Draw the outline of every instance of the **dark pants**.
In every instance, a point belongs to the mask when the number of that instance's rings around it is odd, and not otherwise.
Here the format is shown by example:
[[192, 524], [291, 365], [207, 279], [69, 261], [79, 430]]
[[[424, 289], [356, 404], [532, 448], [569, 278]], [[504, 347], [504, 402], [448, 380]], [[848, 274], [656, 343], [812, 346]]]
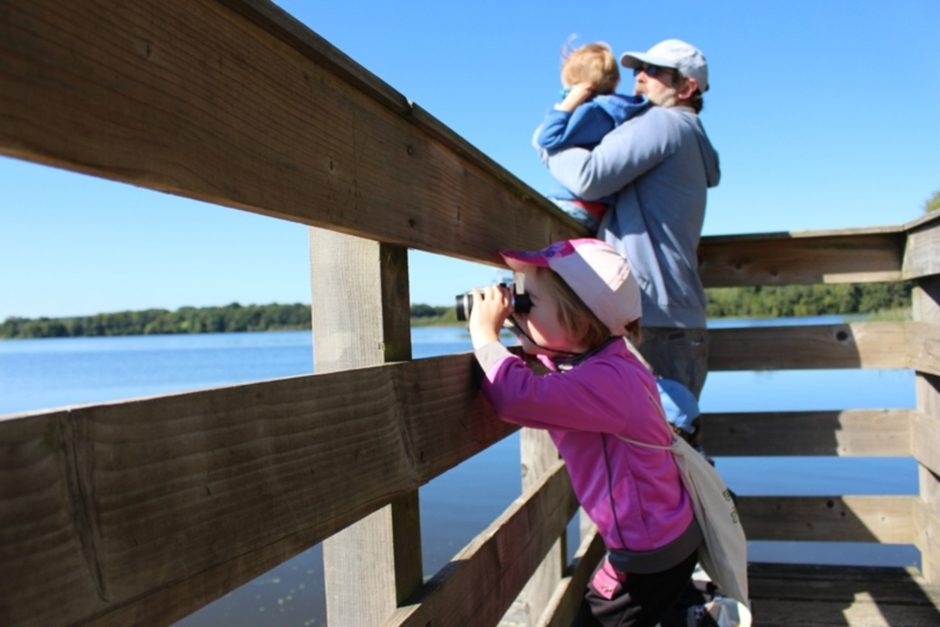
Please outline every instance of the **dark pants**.
[[707, 373], [708, 359], [708, 335], [706, 329], [688, 328], [642, 327], [642, 338], [637, 347], [655, 375], [675, 380], [683, 384], [698, 398], [703, 387]]
[[[612, 591], [600, 592], [590, 583], [578, 613], [572, 623], [572, 627], [600, 626], [605, 627], [638, 627], [655, 625], [670, 611], [689, 584], [697, 559], [697, 550], [681, 563], [663, 572], [648, 574], [625, 574]], [[605, 558], [597, 569], [604, 568], [606, 562]], [[596, 576], [591, 580], [596, 581]]]

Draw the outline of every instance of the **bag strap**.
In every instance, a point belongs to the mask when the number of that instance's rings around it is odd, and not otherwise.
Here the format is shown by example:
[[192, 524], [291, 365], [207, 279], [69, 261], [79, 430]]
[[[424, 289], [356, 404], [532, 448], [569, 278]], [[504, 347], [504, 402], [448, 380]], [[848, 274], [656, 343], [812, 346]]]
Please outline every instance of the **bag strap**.
[[616, 437], [621, 440], [628, 443], [645, 448], [663, 450], [670, 451], [674, 448], [671, 446], [666, 446], [647, 443], [631, 439], [621, 435], [617, 434], [612, 434]]
[[[666, 450], [673, 451], [673, 445], [665, 446], [634, 440], [618, 434], [612, 434], [616, 437], [628, 443], [645, 448], [651, 449]], [[644, 386], [644, 390], [650, 403], [658, 412], [668, 425], [668, 421], [662, 408], [661, 404], [657, 403], [649, 389]], [[672, 442], [674, 443], [677, 437], [673, 434], [672, 437]]]

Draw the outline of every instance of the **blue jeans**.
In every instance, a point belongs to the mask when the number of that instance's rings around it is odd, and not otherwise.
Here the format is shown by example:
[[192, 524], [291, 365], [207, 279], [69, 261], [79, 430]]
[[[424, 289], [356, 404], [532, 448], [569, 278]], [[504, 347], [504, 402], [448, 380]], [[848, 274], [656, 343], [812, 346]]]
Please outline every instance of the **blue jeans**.
[[654, 375], [675, 380], [683, 384], [698, 398], [704, 385], [707, 373], [708, 361], [708, 335], [706, 329], [696, 328], [642, 327], [642, 340], [636, 347], [650, 365]]

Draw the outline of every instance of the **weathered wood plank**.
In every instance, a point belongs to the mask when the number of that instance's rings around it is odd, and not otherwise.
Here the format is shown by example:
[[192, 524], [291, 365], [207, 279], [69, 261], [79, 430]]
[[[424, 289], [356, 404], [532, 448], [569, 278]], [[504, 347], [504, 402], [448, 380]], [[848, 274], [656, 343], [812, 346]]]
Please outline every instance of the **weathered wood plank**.
[[[918, 412], [914, 421], [913, 442], [914, 455], [919, 464], [920, 498], [915, 509], [915, 542], [921, 553], [923, 571], [928, 580], [935, 584], [940, 584], [940, 478], [940, 452], [937, 445], [940, 440], [940, 376], [935, 370], [924, 366], [919, 358], [915, 382]], [[912, 298], [912, 312], [914, 320], [920, 325], [919, 342], [933, 346], [931, 360], [937, 360], [937, 338], [940, 327], [940, 276], [934, 275], [916, 280]], [[922, 354], [920, 346], [914, 349]], [[933, 220], [932, 225], [940, 224]]]
[[927, 580], [936, 585], [940, 585], [940, 531], [940, 477], [921, 465], [918, 470], [920, 487], [920, 498], [915, 501], [914, 510], [915, 544], [921, 552], [921, 569]]
[[386, 625], [424, 626], [428, 624], [453, 625], [494, 625], [499, 621], [551, 547], [555, 543], [578, 508], [563, 462], [558, 461], [539, 486], [526, 490], [505, 512], [455, 556], [450, 564], [429, 581], [424, 592], [409, 604], [401, 607]]
[[510, 433], [513, 428], [497, 419], [475, 388], [473, 358], [468, 354], [336, 373], [298, 377], [263, 383], [0, 420], [0, 562], [0, 624], [41, 625], [99, 618], [101, 624], [129, 624], [135, 616], [169, 623], [403, 495]]
[[940, 586], [940, 476], [930, 472], [925, 466], [920, 466], [918, 471], [920, 487], [920, 498], [915, 500], [913, 510], [915, 534], [915, 544], [921, 553], [921, 569], [928, 582]]
[[566, 627], [570, 625], [583, 599], [587, 585], [595, 569], [606, 552], [606, 548], [601, 537], [594, 528], [582, 541], [566, 574], [560, 581], [543, 615], [544, 622], [536, 623], [542, 627]]
[[699, 247], [700, 271], [704, 284], [709, 287], [889, 281], [901, 279], [901, 263], [904, 240], [903, 233], [900, 228], [884, 228], [835, 232], [775, 233], [734, 236], [710, 236], [702, 238]]
[[[411, 359], [407, 249], [312, 227], [310, 234], [312, 292], [315, 296], [311, 307], [314, 344], [314, 371], [323, 373], [381, 364], [387, 361]], [[414, 593], [423, 582], [421, 550], [419, 494], [416, 490], [397, 497], [389, 504], [322, 542], [327, 622], [336, 625], [379, 625], [403, 599]]]
[[871, 567], [819, 566], [776, 564], [751, 564], [749, 568], [749, 588], [755, 625], [781, 626], [802, 625], [906, 625], [936, 625], [940, 602], [940, 588], [925, 581], [915, 569]]
[[754, 604], [754, 625], [773, 627], [791, 627], [796, 624], [802, 627], [832, 627], [832, 625], [870, 627], [937, 627], [936, 607], [922, 604], [910, 605], [900, 605], [878, 602], [876, 593], [868, 592], [860, 592], [854, 598], [835, 601], [816, 601], [809, 603], [793, 599], [764, 599]]
[[846, 541], [912, 544], [914, 539], [912, 506], [915, 496], [895, 496], [772, 497], [738, 497], [737, 506], [748, 540], [834, 541]]
[[182, 3], [141, 2], [102, 5], [92, 0], [13, 0], [4, 3], [0, 34], [0, 153], [198, 199], [424, 250], [497, 264], [499, 247], [537, 247], [581, 231], [545, 199], [294, 20], [264, 0], [204, 0]]
[[903, 268], [904, 277], [910, 279], [940, 275], [940, 215], [933, 214], [928, 216], [914, 223], [907, 225], [907, 242], [904, 255]]
[[[500, 624], [509, 626], [538, 624], [564, 570], [567, 552], [567, 535], [563, 533], [529, 581]], [[523, 489], [538, 484], [547, 472], [553, 469], [559, 458], [558, 450], [545, 430], [522, 428], [520, 435], [521, 467]]]
[[940, 376], [940, 324], [917, 321], [910, 323], [911, 345], [911, 367], [920, 372]]
[[818, 369], [837, 368], [911, 368], [911, 322], [868, 322], [850, 324], [710, 329], [709, 370], [730, 370]]
[[[938, 476], [940, 476], [940, 428], [940, 420], [934, 415], [927, 414], [919, 411], [913, 415], [912, 424], [912, 456], [922, 465]], [[919, 383], [918, 387], [932, 387], [931, 382], [922, 377], [923, 382]], [[932, 383], [940, 386], [940, 377], [931, 377]], [[932, 391], [940, 398], [940, 387]], [[926, 391], [921, 394], [927, 395]]]
[[703, 446], [710, 456], [782, 456], [789, 455], [812, 456], [912, 456], [912, 410], [847, 410], [837, 411], [773, 412], [749, 413], [703, 413]]

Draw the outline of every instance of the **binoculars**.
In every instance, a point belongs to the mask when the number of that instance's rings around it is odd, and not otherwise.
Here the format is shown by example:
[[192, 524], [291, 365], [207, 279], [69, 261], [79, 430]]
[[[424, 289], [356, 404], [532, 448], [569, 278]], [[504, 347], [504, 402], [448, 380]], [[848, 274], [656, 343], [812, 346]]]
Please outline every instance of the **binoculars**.
[[[531, 301], [528, 295], [524, 293], [516, 293], [514, 284], [510, 283], [500, 283], [499, 286], [509, 290], [512, 297], [512, 311], [520, 313], [528, 313], [532, 306]], [[472, 309], [473, 300], [472, 293], [469, 292], [456, 295], [456, 316], [459, 321], [464, 321], [468, 320]]]

